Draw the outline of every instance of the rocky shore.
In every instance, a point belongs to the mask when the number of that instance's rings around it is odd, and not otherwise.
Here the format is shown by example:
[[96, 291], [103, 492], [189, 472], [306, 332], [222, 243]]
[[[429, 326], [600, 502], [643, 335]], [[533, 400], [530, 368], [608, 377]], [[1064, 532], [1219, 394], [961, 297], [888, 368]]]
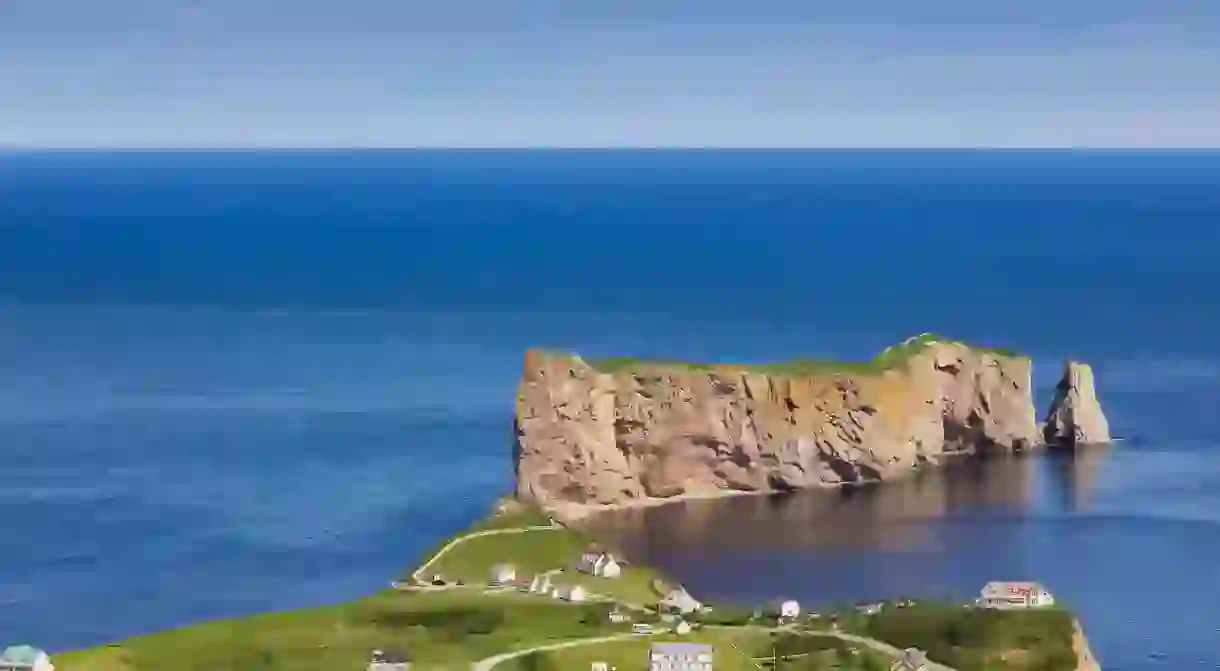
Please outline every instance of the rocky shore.
[[568, 519], [607, 509], [650, 505], [684, 499], [838, 486], [894, 479], [953, 455], [1034, 449], [1048, 443], [1065, 446], [1109, 440], [1108, 427], [1093, 388], [1093, 374], [1087, 365], [1069, 362], [1045, 422], [1039, 425], [1032, 392], [1032, 364], [1028, 358], [924, 334], [886, 350], [872, 362], [852, 365], [803, 362], [770, 366], [704, 365], [635, 361], [589, 362], [575, 355], [528, 350], [516, 406], [516, 494], [521, 500], [538, 503]]

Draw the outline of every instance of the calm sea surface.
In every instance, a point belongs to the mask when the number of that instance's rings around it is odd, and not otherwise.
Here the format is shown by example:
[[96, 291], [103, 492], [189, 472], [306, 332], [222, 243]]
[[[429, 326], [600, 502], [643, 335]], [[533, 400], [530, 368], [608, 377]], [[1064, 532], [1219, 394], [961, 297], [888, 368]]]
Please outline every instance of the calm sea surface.
[[55, 649], [82, 646], [201, 619], [344, 600], [381, 587], [435, 542], [471, 521], [510, 485], [510, 419], [524, 346], [564, 346], [593, 356], [615, 353], [747, 361], [803, 356], [864, 357], [900, 338], [930, 330], [981, 343], [1014, 346], [1034, 356], [1041, 406], [1067, 355], [1091, 360], [1114, 431], [1130, 440], [1087, 454], [962, 463], [909, 482], [858, 491], [700, 502], [620, 515], [601, 523], [637, 554], [677, 574], [708, 599], [753, 600], [787, 595], [813, 602], [894, 595], [969, 595], [990, 578], [1039, 579], [1078, 612], [1107, 670], [1220, 667], [1220, 248], [1220, 155], [648, 152], [463, 153], [61, 154], [0, 156], [0, 527], [0, 641], [25, 641]]

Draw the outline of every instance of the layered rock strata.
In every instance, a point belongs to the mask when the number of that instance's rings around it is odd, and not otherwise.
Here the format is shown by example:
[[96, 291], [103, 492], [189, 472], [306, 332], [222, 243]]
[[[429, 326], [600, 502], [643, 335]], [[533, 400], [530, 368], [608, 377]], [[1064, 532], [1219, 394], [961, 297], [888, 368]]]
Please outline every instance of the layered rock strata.
[[576, 356], [528, 351], [516, 409], [516, 490], [518, 497], [556, 509], [644, 503], [681, 496], [703, 497], [735, 492], [768, 492], [893, 478], [950, 453], [1026, 450], [1042, 442], [1032, 398], [1030, 360], [950, 342], [908, 340], [900, 360], [874, 370], [789, 372], [739, 366], [690, 367], [642, 363], [603, 372]]

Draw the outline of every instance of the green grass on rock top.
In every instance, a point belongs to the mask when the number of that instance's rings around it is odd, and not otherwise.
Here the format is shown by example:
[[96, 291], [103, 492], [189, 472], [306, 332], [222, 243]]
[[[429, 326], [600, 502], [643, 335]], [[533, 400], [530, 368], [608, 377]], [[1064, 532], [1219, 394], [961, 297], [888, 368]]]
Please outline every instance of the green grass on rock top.
[[668, 360], [653, 360], [630, 357], [615, 357], [587, 360], [590, 366], [603, 373], [612, 373], [636, 371], [647, 369], [663, 369], [706, 372], [728, 368], [743, 368], [752, 372], [779, 375], [826, 375], [840, 373], [848, 374], [877, 375], [899, 367], [934, 343], [946, 343], [963, 345], [975, 351], [1005, 358], [1022, 358], [1021, 354], [1011, 349], [983, 347], [967, 344], [935, 333], [924, 333], [887, 348], [868, 361], [855, 362], [813, 359], [796, 359], [783, 362], [754, 364], [691, 362]]

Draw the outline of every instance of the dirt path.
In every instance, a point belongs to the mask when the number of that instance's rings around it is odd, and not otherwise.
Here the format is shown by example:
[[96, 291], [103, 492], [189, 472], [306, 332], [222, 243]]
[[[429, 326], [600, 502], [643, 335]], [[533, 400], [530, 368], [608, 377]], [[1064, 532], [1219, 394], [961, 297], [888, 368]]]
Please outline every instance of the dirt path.
[[565, 527], [558, 525], [547, 525], [516, 528], [493, 529], [474, 532], [453, 538], [447, 543], [429, 559], [412, 573], [411, 579], [416, 587], [437, 587], [429, 584], [421, 578], [427, 569], [433, 565], [455, 546], [470, 539], [494, 535], [509, 534], [517, 534], [535, 531], [550, 531], [561, 530]]

